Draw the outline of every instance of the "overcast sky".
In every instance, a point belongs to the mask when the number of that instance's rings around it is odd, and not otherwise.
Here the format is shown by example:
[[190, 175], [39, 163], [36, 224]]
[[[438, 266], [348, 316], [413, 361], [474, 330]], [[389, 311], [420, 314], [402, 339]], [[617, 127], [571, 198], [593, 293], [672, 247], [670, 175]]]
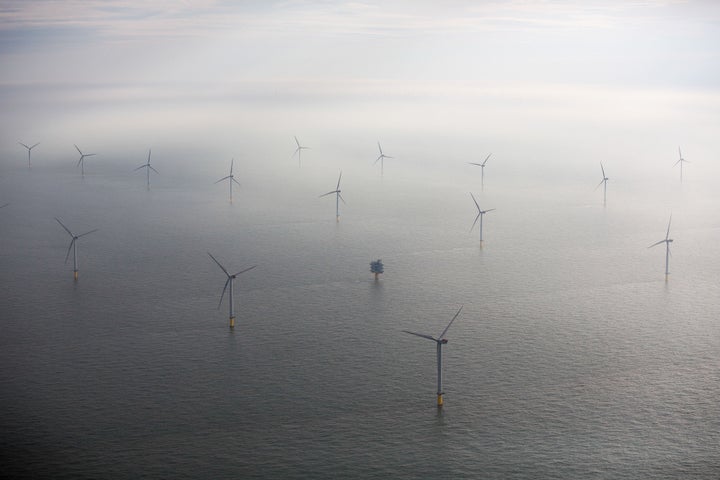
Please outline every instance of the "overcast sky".
[[[218, 104], [275, 112], [287, 107], [287, 125], [302, 123], [301, 116], [293, 116], [292, 108], [318, 106], [331, 113], [335, 105], [356, 102], [353, 118], [346, 118], [348, 127], [375, 122], [384, 127], [406, 123], [427, 111], [421, 130], [433, 131], [444, 124], [492, 128], [499, 137], [517, 127], [516, 117], [530, 119], [525, 132], [561, 116], [570, 124], [582, 114], [617, 122], [666, 121], [685, 111], [693, 121], [669, 143], [701, 140], [686, 138], [692, 130], [698, 137], [716, 131], [720, 93], [720, 1], [629, 1], [324, 1], [91, 1], [7, 0], [0, 2], [0, 97], [6, 141], [47, 135], [52, 125], [70, 130], [95, 124], [116, 130], [137, 128], [139, 105], [163, 105], [163, 114], [144, 115], [142, 122], [175, 124], [191, 111], [222, 124], [232, 114], [215, 115]], [[234, 118], [241, 123], [277, 127], [276, 117], [256, 112], [252, 120]], [[317, 119], [316, 129], [335, 125], [338, 118]], [[38, 109], [58, 110], [38, 120]]]

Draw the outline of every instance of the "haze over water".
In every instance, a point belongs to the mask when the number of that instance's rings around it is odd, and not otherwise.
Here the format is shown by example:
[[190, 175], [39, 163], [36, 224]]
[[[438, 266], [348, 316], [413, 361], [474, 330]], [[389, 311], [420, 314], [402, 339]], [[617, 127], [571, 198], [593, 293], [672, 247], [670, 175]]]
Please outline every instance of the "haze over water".
[[[0, 259], [0, 418], [2, 463], [11, 476], [33, 478], [716, 478], [720, 470], [720, 326], [720, 271], [717, 175], [718, 119], [716, 7], [703, 3], [593, 6], [457, 2], [446, 9], [423, 4], [248, 4], [243, 7], [153, 4], [146, 9], [118, 4], [112, 12], [88, 1], [83, 17], [72, 8], [52, 15], [42, 1], [33, 8], [0, 8], [4, 18], [0, 81], [0, 206]], [[448, 332], [444, 355], [445, 407], [435, 408], [435, 345], [401, 330], [438, 335], [461, 304], [464, 310]], [[235, 282], [236, 328], [228, 330], [227, 296], [217, 308], [225, 277], [207, 251], [233, 272], [258, 264]], [[78, 232], [100, 230], [79, 240], [79, 281], [73, 283], [71, 262], [63, 264], [70, 240], [54, 217]], [[646, 248], [664, 237], [672, 213], [670, 277], [664, 280], [664, 245]], [[231, 158], [240, 186], [229, 204], [227, 183], [212, 183], [228, 174]], [[340, 221], [335, 221], [335, 198], [317, 198], [334, 187], [342, 169]], [[480, 248], [471, 191], [486, 214]], [[154, 173], [149, 192], [141, 170], [151, 147]], [[375, 283], [368, 262], [382, 258], [387, 272]], [[609, 179], [607, 206], [602, 205], [600, 161]], [[74, 144], [90, 154], [81, 179]], [[378, 140], [387, 156], [382, 177], [376, 160]], [[308, 147], [298, 167], [293, 135]], [[477, 166], [491, 152], [482, 189]], [[677, 146], [687, 160], [680, 183]], [[31, 170], [21, 141], [33, 145]]]

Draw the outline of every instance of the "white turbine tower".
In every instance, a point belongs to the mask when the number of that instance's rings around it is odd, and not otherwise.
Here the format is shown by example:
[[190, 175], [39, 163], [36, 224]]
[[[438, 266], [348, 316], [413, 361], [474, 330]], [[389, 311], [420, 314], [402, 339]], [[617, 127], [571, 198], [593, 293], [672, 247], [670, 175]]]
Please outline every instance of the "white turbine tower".
[[79, 166], [81, 167], [81, 174], [84, 178], [84, 159], [87, 157], [93, 156], [97, 155], [95, 153], [85, 154], [81, 151], [77, 145], [74, 145], [76, 149], [80, 154], [80, 158], [78, 163], [76, 167]]
[[57, 222], [61, 225], [72, 238], [71, 242], [68, 249], [66, 256], [65, 262], [66, 264], [71, 250], [73, 251], [73, 267], [74, 279], [78, 281], [78, 265], [77, 244], [77, 240], [82, 237], [94, 232], [99, 229], [95, 229], [82, 234], [78, 235], [73, 234], [58, 218], [55, 218]]
[[481, 167], [481, 189], [484, 189], [484, 169], [486, 165], [487, 162], [492, 154], [491, 152], [482, 163], [469, 162], [469, 164]]
[[679, 146], [678, 148], [679, 154], [679, 158], [675, 164], [672, 166], [677, 166], [679, 163], [680, 167], [680, 178], [682, 184], [683, 176], [683, 164], [686, 163], [690, 163], [689, 161], [685, 160], [682, 156], [681, 150]]
[[328, 192], [319, 196], [319, 197], [323, 197], [328, 195], [335, 194], [336, 196], [336, 221], [339, 221], [339, 201], [341, 200], [346, 203], [343, 197], [341, 196], [340, 183], [342, 175], [342, 171], [341, 170], [337, 183], [336, 190]]
[[232, 159], [231, 160], [231, 164], [230, 171], [229, 175], [222, 178], [215, 182], [216, 184], [225, 180], [229, 180], [230, 192], [230, 203], [232, 203], [233, 199], [232, 189], [233, 183], [233, 182], [241, 186], [241, 184], [234, 178], [233, 171], [234, 158]]
[[600, 162], [603, 179], [601, 181], [597, 186], [596, 189], [603, 185], [603, 196], [604, 202], [603, 200], [603, 205], [606, 205], [606, 190], [607, 182], [609, 179], [606, 175], [603, 167], [602, 162]]
[[483, 239], [483, 218], [485, 214], [496, 209], [481, 210], [473, 194], [470, 193], [474, 203], [478, 211], [478, 213], [471, 227], [470, 233], [479, 219], [480, 221], [479, 227], [480, 237], [480, 242], [482, 245]]
[[299, 168], [301, 165], [301, 151], [305, 149], [310, 149], [310, 147], [302, 146], [296, 136], [294, 138], [297, 145], [297, 147], [290, 158], [292, 159], [295, 155], [296, 153], [298, 157]]
[[133, 170], [136, 171], [146, 167], [147, 171], [147, 188], [149, 191], [150, 187], [150, 173], [151, 169], [153, 171], [157, 174], [159, 174], [159, 172], [154, 168], [150, 165], [150, 163], [151, 149], [150, 149], [148, 154], [147, 163], [141, 165], [135, 169]]
[[669, 273], [669, 262], [670, 250], [669, 246], [673, 241], [673, 239], [669, 238], [670, 224], [671, 224], [672, 216], [671, 214], [668, 225], [665, 239], [658, 241], [647, 248], [651, 248], [660, 244], [664, 243], [666, 244], [666, 248], [665, 277], [667, 281]]
[[218, 306], [218, 310], [220, 308], [225, 292], [229, 286], [229, 326], [231, 329], [235, 326], [234, 303], [233, 296], [234, 298], [234, 293], [233, 282], [237, 276], [250, 270], [256, 267], [256, 265], [250, 267], [231, 275], [219, 262], [214, 256], [208, 252], [208, 254], [226, 275], [227, 277], [220, 299]]
[[393, 159], [394, 157], [386, 155], [383, 152], [380, 144], [378, 140], [379, 155], [374, 163], [375, 165], [379, 160], [381, 164], [381, 176], [383, 176], [384, 172], [384, 159], [387, 158]]
[[21, 142], [17, 142], [28, 150], [28, 167], [30, 170], [31, 166], [31, 150], [40, 144], [39, 143], [39, 142], [31, 146], [29, 146]]
[[444, 403], [443, 399], [442, 376], [442, 346], [448, 342], [444, 337], [454, 320], [457, 318], [463, 307], [461, 306], [447, 326], [437, 338], [428, 335], [405, 330], [402, 332], [407, 333], [431, 340], [436, 342], [437, 362], [437, 406], [442, 407]]

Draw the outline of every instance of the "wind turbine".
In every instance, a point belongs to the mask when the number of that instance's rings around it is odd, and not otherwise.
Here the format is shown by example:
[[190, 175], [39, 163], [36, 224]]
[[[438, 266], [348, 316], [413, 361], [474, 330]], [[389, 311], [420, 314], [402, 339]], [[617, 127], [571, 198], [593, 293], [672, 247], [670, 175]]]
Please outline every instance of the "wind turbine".
[[339, 201], [341, 200], [346, 203], [344, 199], [341, 195], [340, 184], [342, 174], [341, 170], [337, 183], [336, 190], [328, 192], [319, 196], [322, 197], [333, 194], [336, 194], [336, 221], [339, 221]]
[[149, 191], [150, 187], [150, 170], [154, 171], [155, 173], [159, 174], [159, 172], [150, 165], [150, 162], [151, 150], [150, 148], [148, 155], [147, 163], [140, 166], [133, 170], [136, 171], [146, 167], [147, 171], [147, 188]]
[[670, 250], [669, 246], [673, 239], [669, 238], [669, 234], [672, 215], [670, 215], [670, 219], [669, 221], [665, 239], [659, 241], [648, 247], [651, 248], [660, 244], [665, 243], [666, 245], [666, 266], [665, 271], [666, 281], [669, 274], [669, 262]]
[[479, 163], [469, 162], [469, 164], [481, 167], [481, 188], [484, 189], [484, 169], [486, 164], [492, 153], [490, 153], [482, 163]]
[[1, 209], [6, 207], [10, 205], [10, 203], [6, 203], [2, 205], [1, 204], [0, 209]]
[[241, 184], [234, 178], [233, 171], [234, 157], [231, 161], [230, 174], [226, 176], [215, 182], [216, 184], [225, 180], [229, 180], [230, 192], [230, 202], [231, 204], [233, 199], [232, 192], [232, 188], [233, 182], [239, 185], [240, 186]]
[[77, 145], [74, 145], [76, 149], [80, 154], [80, 158], [78, 164], [76, 165], [81, 167], [81, 174], [84, 178], [84, 158], [96, 155], [95, 153], [87, 154], [83, 154], [83, 153], [79, 148]]
[[310, 149], [310, 147], [302, 146], [301, 145], [296, 136], [294, 138], [297, 145], [296, 149], [293, 153], [291, 157], [291, 158], [295, 156], [296, 153], [298, 156], [299, 168], [301, 165], [301, 151], [304, 149]]
[[383, 153], [383, 152], [380, 144], [378, 140], [378, 146], [380, 155], [378, 157], [374, 163], [375, 165], [379, 160], [381, 163], [381, 176], [383, 175], [384, 165], [384, 159], [387, 158], [393, 158], [395, 157], [388, 156]]
[[680, 164], [680, 178], [682, 184], [683, 174], [683, 163], [690, 163], [689, 161], [685, 160], [682, 156], [681, 150], [679, 146], [678, 148], [679, 154], [679, 158], [678, 160], [673, 166]]
[[453, 317], [447, 326], [437, 338], [435, 338], [429, 335], [418, 333], [406, 330], [403, 330], [404, 333], [408, 333], [414, 335], [431, 340], [436, 342], [437, 348], [437, 406], [442, 407], [444, 402], [443, 402], [442, 375], [442, 345], [448, 342], [444, 337], [453, 322], [458, 316], [463, 307], [462, 305]]
[[214, 256], [208, 252], [208, 254], [226, 275], [227, 277], [220, 299], [218, 306], [219, 309], [226, 290], [229, 288], [229, 327], [232, 329], [235, 325], [235, 320], [233, 300], [233, 282], [237, 276], [250, 270], [256, 267], [256, 265], [250, 267], [231, 275], [218, 261]]
[[40, 144], [39, 143], [39, 142], [31, 146], [29, 146], [21, 142], [17, 142], [21, 145], [25, 147], [28, 151], [28, 167], [30, 170], [31, 166], [31, 150]]
[[602, 162], [600, 162], [603, 178], [599, 184], [597, 185], [596, 190], [601, 185], [603, 185], [603, 199], [604, 197], [603, 205], [606, 205], [606, 190], [607, 182], [609, 179], [606, 175], [603, 167]]
[[78, 235], [73, 234], [58, 218], [55, 218], [57, 222], [61, 225], [72, 238], [71, 242], [68, 249], [66, 256], [65, 262], [66, 264], [71, 250], [73, 251], [73, 266], [74, 280], [78, 280], [78, 269], [77, 246], [77, 240], [82, 237], [94, 232], [99, 229], [94, 229], [85, 233]]
[[496, 209], [481, 210], [473, 194], [470, 193], [478, 211], [478, 213], [471, 227], [470, 231], [472, 231], [479, 218], [480, 222], [479, 226], [480, 236], [480, 242], [482, 245], [483, 239], [483, 235], [482, 237], [483, 229], [483, 215]]

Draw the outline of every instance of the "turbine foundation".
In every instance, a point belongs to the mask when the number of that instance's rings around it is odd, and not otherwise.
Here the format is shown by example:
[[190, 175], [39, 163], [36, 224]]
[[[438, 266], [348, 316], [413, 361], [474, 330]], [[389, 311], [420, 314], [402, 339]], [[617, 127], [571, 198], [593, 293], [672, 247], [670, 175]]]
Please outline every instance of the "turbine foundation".
[[443, 397], [443, 393], [438, 393], [437, 398], [437, 407], [439, 408], [443, 406], [444, 402]]
[[76, 281], [78, 280], [78, 271], [76, 270], [74, 270], [73, 274], [75, 282]]
[[235, 317], [233, 316], [229, 318], [229, 328], [233, 329], [235, 325]]

